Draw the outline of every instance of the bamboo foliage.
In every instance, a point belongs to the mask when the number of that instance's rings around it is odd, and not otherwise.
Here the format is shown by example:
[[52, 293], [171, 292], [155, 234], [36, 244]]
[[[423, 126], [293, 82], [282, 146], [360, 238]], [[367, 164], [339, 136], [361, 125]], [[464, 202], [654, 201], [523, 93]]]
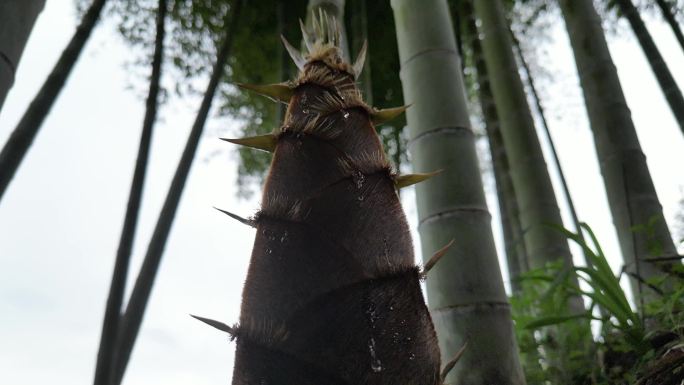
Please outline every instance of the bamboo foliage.
[[410, 150], [414, 169], [418, 171], [443, 170], [441, 174], [416, 187], [416, 194], [423, 255], [427, 256], [454, 238], [454, 245], [430, 274], [426, 283], [429, 306], [435, 323], [443, 360], [455, 355], [467, 339], [470, 343], [459, 364], [446, 379], [447, 384], [524, 384], [511, 322], [510, 310], [504, 290], [490, 226], [490, 215], [486, 206], [472, 131], [468, 117], [459, 57], [446, 2], [442, 0], [393, 0], [391, 4], [394, 12], [401, 67], [400, 73], [405, 100], [413, 105], [407, 112]]

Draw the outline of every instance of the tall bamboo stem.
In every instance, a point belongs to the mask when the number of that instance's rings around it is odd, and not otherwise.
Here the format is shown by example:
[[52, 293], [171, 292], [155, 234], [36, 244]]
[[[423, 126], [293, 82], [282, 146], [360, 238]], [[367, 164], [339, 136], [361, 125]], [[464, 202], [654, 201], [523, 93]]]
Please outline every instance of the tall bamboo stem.
[[421, 172], [442, 169], [442, 174], [417, 186], [416, 193], [423, 255], [427, 258], [436, 250], [455, 238], [454, 245], [433, 270], [426, 283], [429, 304], [440, 343], [443, 361], [448, 361], [467, 339], [471, 341], [466, 354], [446, 379], [446, 384], [524, 384], [511, 322], [510, 308], [504, 290], [490, 226], [491, 217], [486, 205], [472, 131], [468, 117], [459, 57], [446, 0], [392, 0], [401, 65], [400, 74], [406, 102], [414, 104], [407, 112], [409, 143], [414, 169]]
[[217, 88], [224, 73], [224, 68], [228, 60], [236, 26], [238, 23], [242, 0], [235, 0], [225, 20], [226, 32], [218, 52], [211, 76], [197, 115], [186, 144], [161, 211], [129, 301], [123, 316], [119, 330], [115, 360], [115, 368], [113, 374], [112, 385], [119, 385], [125, 372], [145, 311], [163, 253], [180, 200], [199, 142]]

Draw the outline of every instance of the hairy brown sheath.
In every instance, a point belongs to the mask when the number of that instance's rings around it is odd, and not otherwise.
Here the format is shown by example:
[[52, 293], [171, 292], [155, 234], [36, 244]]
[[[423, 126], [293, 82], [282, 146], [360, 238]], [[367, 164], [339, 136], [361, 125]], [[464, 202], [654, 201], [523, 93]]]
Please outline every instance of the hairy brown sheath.
[[302, 29], [309, 53], [304, 56], [285, 42], [301, 72], [294, 82], [265, 86], [244, 87], [289, 104], [283, 125], [271, 135], [229, 141], [275, 152], [263, 194], [262, 209], [253, 219], [257, 232], [244, 290], [239, 326], [229, 328], [238, 343], [232, 385], [440, 385], [440, 359], [435, 333], [419, 284], [422, 273], [414, 264], [413, 249], [406, 220], [396, 193], [396, 187], [425, 179], [425, 175], [401, 178], [392, 174], [373, 124], [402, 113], [402, 108], [379, 111], [365, 105], [355, 82], [363, 62], [352, 65], [341, 60], [336, 22], [323, 15], [315, 22], [312, 34]]

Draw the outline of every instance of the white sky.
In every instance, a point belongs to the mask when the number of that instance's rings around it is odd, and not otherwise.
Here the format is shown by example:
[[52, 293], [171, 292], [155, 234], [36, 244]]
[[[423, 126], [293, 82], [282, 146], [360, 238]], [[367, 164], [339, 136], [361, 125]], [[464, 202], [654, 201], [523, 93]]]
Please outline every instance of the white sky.
[[[121, 43], [111, 22], [98, 26], [76, 68], [0, 204], [0, 382], [10, 384], [86, 384], [92, 381], [103, 313], [141, 129], [144, 100], [125, 88], [130, 80], [142, 81], [127, 74], [122, 65], [130, 56], [130, 50]], [[258, 202], [235, 199], [235, 155], [224, 155], [206, 163], [204, 157], [228, 146], [211, 135], [204, 136], [185, 190], [124, 384], [225, 384], [231, 377], [234, 346], [220, 333], [189, 318], [188, 312], [230, 322], [238, 320], [240, 295], [253, 240], [254, 231], [212, 210], [214, 205], [248, 216], [258, 208]], [[553, 74], [554, 82], [544, 84], [544, 103], [548, 110], [551, 127], [580, 217], [593, 226], [615, 269], [619, 269], [618, 249], [589, 132], [574, 65], [562, 22], [555, 24], [544, 65]], [[629, 33], [619, 39], [610, 38], [610, 45], [666, 217], [672, 223], [684, 183], [684, 139], [641, 52]], [[38, 20], [20, 64], [17, 79], [0, 115], [0, 143], [4, 143], [74, 31], [75, 20], [72, 0], [50, 0]], [[135, 275], [199, 103], [195, 100], [173, 101], [162, 108], [154, 139], [131, 275]], [[680, 85], [684, 85], [684, 56], [665, 23], [647, 17], [647, 24]], [[228, 120], [211, 119], [204, 132], [213, 133], [235, 126]], [[409, 222], [416, 227], [413, 191], [403, 195]], [[488, 191], [495, 224], [498, 218], [490, 184]]]

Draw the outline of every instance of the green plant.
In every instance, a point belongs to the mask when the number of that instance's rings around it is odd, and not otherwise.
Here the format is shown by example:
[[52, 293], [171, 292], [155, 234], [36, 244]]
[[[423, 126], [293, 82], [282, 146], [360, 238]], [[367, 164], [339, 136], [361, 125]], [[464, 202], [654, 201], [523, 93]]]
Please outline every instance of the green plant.
[[[533, 358], [534, 351], [542, 353], [535, 365], [525, 365], [530, 384], [559, 378], [547, 357], [553, 357], [557, 350], [570, 350], [567, 359], [576, 359], [581, 356], [580, 352], [573, 351], [573, 345], [568, 345], [572, 340], [576, 328], [572, 326], [579, 318], [600, 322], [600, 328], [596, 340], [599, 360], [577, 360], [585, 365], [572, 365], [570, 378], [591, 380], [590, 384], [660, 384], [677, 378], [684, 379], [684, 374], [679, 372], [678, 367], [684, 364], [684, 283], [677, 279], [672, 290], [664, 291], [657, 289], [664, 279], [652, 279], [644, 282], [660, 293], [659, 297], [646, 304], [642, 315], [633, 310], [620, 284], [620, 277], [614, 274], [594, 233], [588, 225], [582, 223], [582, 228], [590, 241], [586, 241], [578, 233], [556, 226], [566, 237], [580, 246], [586, 255], [589, 265], [565, 270], [559, 263], [525, 273], [520, 279], [522, 290], [521, 295], [512, 299], [518, 337], [524, 358]], [[570, 295], [580, 295], [587, 299], [589, 304], [587, 311], [579, 314], [565, 314], [558, 311], [560, 304]], [[564, 324], [563, 344], [554, 345], [545, 340], [543, 330]], [[670, 273], [676, 275], [684, 274], [684, 265], [675, 265]], [[572, 274], [585, 283], [588, 289], [572, 284]], [[556, 381], [552, 383], [578, 383]]]
[[575, 295], [574, 291], [568, 290], [569, 285], [567, 272], [561, 260], [524, 273], [518, 279], [521, 291], [511, 298], [513, 313], [521, 358], [528, 384], [543, 384], [547, 382], [554, 384], [588, 384], [590, 378], [595, 377], [599, 369], [595, 364], [595, 353], [591, 346], [591, 336], [583, 313], [578, 315], [569, 314], [566, 304], [571, 297]]

